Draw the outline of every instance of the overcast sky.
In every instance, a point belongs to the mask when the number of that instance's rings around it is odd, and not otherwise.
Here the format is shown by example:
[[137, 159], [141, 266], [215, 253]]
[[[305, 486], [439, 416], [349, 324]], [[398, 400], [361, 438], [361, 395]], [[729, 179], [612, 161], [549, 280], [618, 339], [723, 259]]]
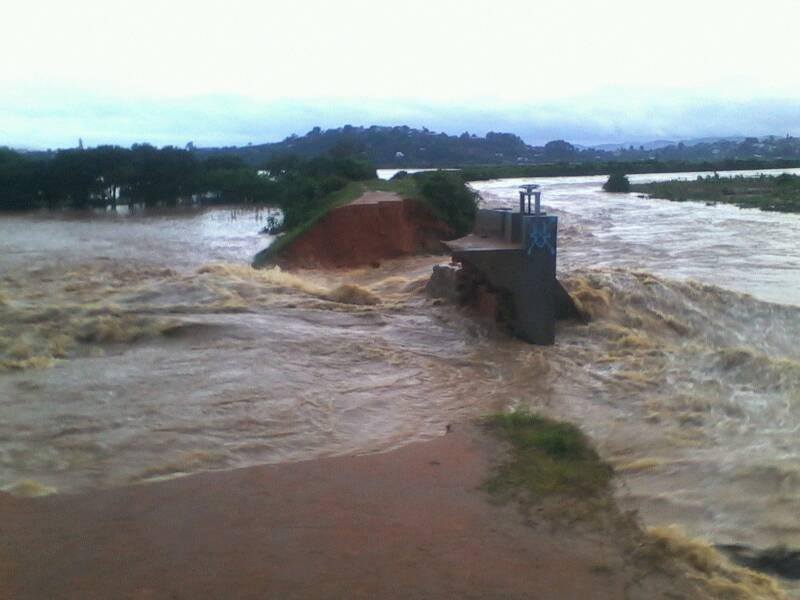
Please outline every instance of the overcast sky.
[[401, 124], [451, 132], [512, 131], [534, 144], [561, 137], [581, 144], [726, 135], [800, 134], [800, 36], [796, 31], [800, 18], [800, 0], [725, 1], [575, 0], [408, 0], [397, 2], [341, 0], [223, 1], [26, 0], [5, 3], [0, 28], [0, 145], [39, 147], [74, 146], [80, 136], [88, 144], [137, 142], [210, 145], [270, 142], [318, 126]]

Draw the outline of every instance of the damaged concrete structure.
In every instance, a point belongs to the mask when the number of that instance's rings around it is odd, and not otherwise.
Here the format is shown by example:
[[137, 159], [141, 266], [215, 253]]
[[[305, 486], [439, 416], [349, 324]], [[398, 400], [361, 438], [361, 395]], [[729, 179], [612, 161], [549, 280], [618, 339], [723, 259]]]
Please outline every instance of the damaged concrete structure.
[[[569, 295], [556, 278], [557, 238], [558, 218], [540, 211], [540, 193], [535, 185], [525, 185], [520, 189], [520, 208], [518, 212], [507, 209], [480, 209], [477, 214], [473, 233], [456, 240], [444, 242], [451, 251], [454, 263], [460, 263], [459, 282], [459, 294], [462, 302], [483, 305], [485, 311], [493, 312], [496, 319], [507, 322], [518, 337], [535, 344], [549, 345], [555, 342], [555, 322], [558, 318], [581, 317]], [[531, 206], [532, 196], [535, 204]]]

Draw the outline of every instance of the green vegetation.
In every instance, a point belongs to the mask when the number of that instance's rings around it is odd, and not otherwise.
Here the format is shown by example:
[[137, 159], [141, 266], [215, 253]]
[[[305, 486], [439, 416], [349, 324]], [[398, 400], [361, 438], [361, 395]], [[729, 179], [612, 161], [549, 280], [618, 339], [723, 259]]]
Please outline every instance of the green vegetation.
[[201, 195], [204, 199], [216, 202], [269, 201], [277, 191], [274, 183], [234, 157], [214, 158], [199, 162], [189, 151], [168, 147], [160, 149], [147, 145], [135, 145], [129, 149], [111, 146], [88, 149], [63, 150], [43, 158], [0, 148], [0, 209], [73, 208], [104, 207], [113, 204], [177, 204]]
[[524, 178], [570, 176], [608, 175], [612, 173], [642, 174], [647, 173], [674, 173], [692, 171], [702, 172], [709, 171], [784, 168], [793, 168], [800, 167], [800, 160], [772, 160], [768, 161], [759, 159], [748, 160], [730, 159], [725, 160], [693, 162], [673, 160], [611, 161], [565, 162], [550, 164], [524, 165], [502, 165], [465, 167], [459, 171], [464, 181], [477, 181], [508, 178]]
[[607, 192], [620, 193], [626, 193], [630, 191], [630, 183], [626, 175], [622, 173], [612, 173], [606, 182], [603, 186], [603, 190]]
[[729, 203], [744, 208], [757, 208], [767, 211], [790, 212], [800, 212], [800, 176], [788, 174], [776, 176], [761, 175], [754, 177], [747, 177], [740, 175], [732, 177], [720, 177], [717, 173], [707, 176], [698, 176], [696, 180], [690, 181], [675, 180], [643, 184], [633, 184], [630, 190], [651, 196], [679, 202], [692, 200], [697, 201]]
[[421, 198], [432, 209], [433, 213], [446, 222], [453, 230], [456, 236], [461, 236], [471, 231], [477, 209], [477, 195], [467, 187], [459, 176], [451, 172], [440, 171], [431, 173], [421, 173], [414, 176], [418, 183]]
[[284, 212], [283, 227], [288, 230], [293, 230], [319, 218], [323, 214], [334, 204], [347, 203], [350, 194], [356, 193], [356, 186], [350, 186], [351, 182], [375, 179], [376, 175], [374, 167], [363, 161], [347, 157], [320, 156], [309, 160], [304, 160], [294, 156], [284, 156], [265, 163], [264, 168], [271, 176], [272, 181], [279, 186], [278, 192], [272, 199], [273, 205], [280, 207]]
[[400, 171], [391, 181], [379, 180], [364, 182], [365, 191], [382, 191], [393, 192], [404, 198], [416, 199], [429, 208], [434, 215], [450, 226], [455, 237], [459, 237], [471, 231], [477, 210], [478, 195], [467, 186], [458, 172], [444, 171], [423, 172], [410, 174]]
[[258, 203], [280, 208], [283, 214], [282, 228], [288, 233], [270, 249], [256, 257], [257, 264], [284, 247], [334, 207], [352, 201], [368, 190], [394, 191], [404, 197], [420, 199], [459, 236], [470, 230], [476, 210], [476, 196], [456, 173], [438, 172], [401, 176], [390, 182], [378, 180], [373, 165], [361, 159], [343, 155], [342, 150], [308, 159], [291, 156], [276, 156], [256, 169], [233, 155], [212, 156], [200, 161], [191, 151], [168, 147], [159, 149], [145, 145], [136, 145], [129, 149], [111, 146], [60, 151], [42, 158], [0, 148], [0, 210], [24, 210], [44, 208], [103, 208], [120, 204], [146, 205]]
[[510, 458], [498, 467], [485, 484], [487, 490], [502, 497], [513, 497], [521, 494], [529, 500], [541, 498], [548, 495], [579, 495], [585, 497], [602, 497], [608, 490], [613, 474], [613, 469], [601, 460], [585, 435], [572, 424], [554, 421], [528, 412], [519, 411], [490, 417], [485, 421], [488, 429], [510, 444]]
[[[629, 148], [610, 151], [577, 147], [559, 139], [540, 146], [530, 146], [513, 134], [491, 132], [482, 137], [467, 133], [457, 136], [406, 127], [346, 127], [324, 131], [316, 128], [303, 136], [292, 136], [279, 143], [235, 148], [197, 149], [190, 142], [185, 149], [137, 144], [128, 149], [114, 146], [20, 153], [0, 147], [0, 210], [72, 207], [79, 208], [104, 207], [112, 204], [163, 205], [193, 202], [215, 203], [257, 203], [298, 208], [298, 218], [287, 214], [290, 227], [302, 222], [321, 198], [344, 187], [349, 182], [375, 177], [372, 165], [425, 167], [461, 166], [461, 180], [470, 181], [503, 178], [649, 173], [787, 168], [800, 166], [800, 140], [791, 137], [716, 141], [691, 145], [682, 144], [651, 150]], [[461, 228], [464, 220], [443, 203], [444, 214]], [[428, 194], [434, 198], [438, 193], [431, 187]]]
[[0, 211], [45, 208], [90, 208], [121, 204], [146, 205], [258, 203], [283, 208], [286, 226], [291, 227], [306, 220], [322, 198], [345, 187], [352, 181], [376, 178], [375, 168], [364, 161], [348, 157], [322, 156], [307, 160], [291, 157], [278, 157], [256, 169], [234, 156], [212, 156], [201, 161], [190, 151], [167, 147], [159, 149], [145, 145], [136, 145], [129, 149], [107, 146], [90, 149], [62, 150], [44, 159], [0, 148]]

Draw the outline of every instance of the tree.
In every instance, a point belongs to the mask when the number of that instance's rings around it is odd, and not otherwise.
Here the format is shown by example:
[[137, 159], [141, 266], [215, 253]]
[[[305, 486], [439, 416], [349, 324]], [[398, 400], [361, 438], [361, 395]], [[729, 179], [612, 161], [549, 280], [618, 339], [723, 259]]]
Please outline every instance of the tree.
[[607, 192], [622, 193], [626, 193], [630, 191], [630, 183], [626, 175], [622, 173], [612, 173], [606, 182], [603, 186], [603, 190]]
[[471, 231], [477, 209], [477, 195], [466, 187], [460, 176], [450, 172], [438, 171], [431, 174], [420, 174], [420, 191], [423, 197], [431, 206], [436, 214], [452, 227], [456, 235], [463, 235]]
[[40, 180], [41, 165], [25, 159], [18, 153], [6, 148], [0, 147], [0, 210], [34, 208], [38, 203], [38, 190], [37, 186]]

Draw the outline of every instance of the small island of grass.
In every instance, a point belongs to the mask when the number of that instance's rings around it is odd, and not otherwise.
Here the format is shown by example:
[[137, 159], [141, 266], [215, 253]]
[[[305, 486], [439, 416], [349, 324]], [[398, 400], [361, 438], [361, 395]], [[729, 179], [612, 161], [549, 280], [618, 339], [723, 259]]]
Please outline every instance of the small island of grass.
[[741, 208], [757, 208], [765, 211], [788, 212], [800, 213], [800, 176], [785, 173], [777, 176], [762, 175], [747, 177], [740, 175], [729, 177], [721, 177], [717, 173], [707, 176], [699, 176], [692, 181], [676, 180], [631, 185], [629, 191], [678, 202], [691, 201], [698, 201], [710, 203], [726, 203], [735, 205]]

